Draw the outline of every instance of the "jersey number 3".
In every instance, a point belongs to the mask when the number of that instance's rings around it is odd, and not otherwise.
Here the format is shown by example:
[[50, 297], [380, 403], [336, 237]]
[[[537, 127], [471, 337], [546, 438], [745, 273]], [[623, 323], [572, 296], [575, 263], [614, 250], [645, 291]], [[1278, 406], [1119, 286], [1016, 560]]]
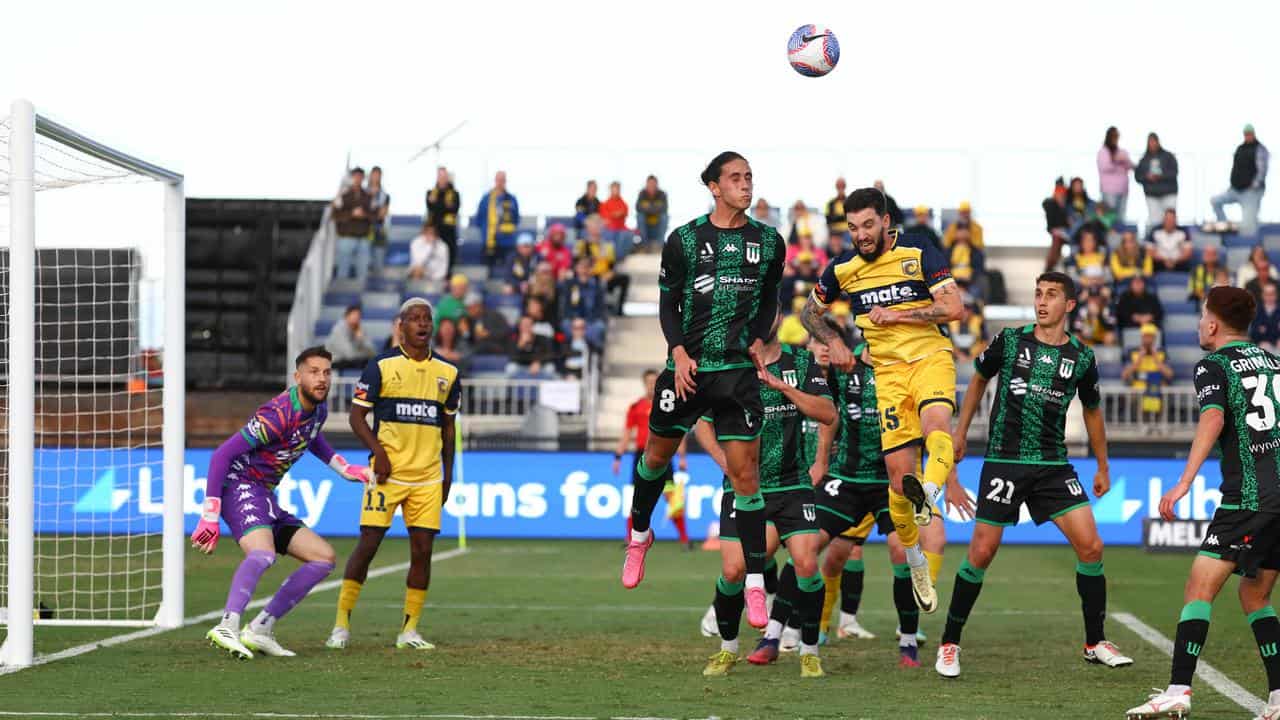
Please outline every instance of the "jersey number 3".
[[1264, 432], [1272, 430], [1276, 425], [1277, 418], [1276, 411], [1276, 402], [1280, 400], [1280, 375], [1270, 376], [1273, 397], [1268, 397], [1268, 385], [1266, 377], [1254, 375], [1240, 377], [1242, 386], [1248, 390], [1252, 390], [1251, 403], [1258, 411], [1248, 413], [1245, 419], [1247, 424], [1255, 431]]

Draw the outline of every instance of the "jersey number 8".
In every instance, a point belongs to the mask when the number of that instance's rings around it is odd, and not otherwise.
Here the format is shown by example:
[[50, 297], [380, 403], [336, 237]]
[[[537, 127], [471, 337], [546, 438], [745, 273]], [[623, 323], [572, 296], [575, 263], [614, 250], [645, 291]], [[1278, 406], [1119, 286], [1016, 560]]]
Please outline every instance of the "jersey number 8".
[[676, 396], [673, 390], [669, 389], [663, 389], [659, 396], [659, 407], [662, 412], [672, 412], [675, 407]]

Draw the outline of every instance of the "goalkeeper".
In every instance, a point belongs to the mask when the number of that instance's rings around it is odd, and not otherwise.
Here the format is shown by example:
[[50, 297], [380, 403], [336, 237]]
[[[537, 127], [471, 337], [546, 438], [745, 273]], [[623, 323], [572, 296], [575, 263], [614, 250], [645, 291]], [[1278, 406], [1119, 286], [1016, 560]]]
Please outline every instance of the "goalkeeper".
[[[246, 556], [233, 576], [221, 622], [206, 634], [212, 645], [223, 649], [240, 659], [252, 659], [254, 650], [271, 656], [295, 656], [275, 640], [273, 624], [295, 606], [335, 568], [335, 552], [327, 542], [279, 504], [273, 488], [307, 449], [349, 481], [365, 482], [369, 468], [348, 464], [320, 434], [327, 416], [326, 398], [330, 387], [331, 355], [320, 346], [304, 350], [296, 359], [295, 386], [264, 404], [241, 430], [224, 442], [215, 452], [209, 466], [205, 499], [200, 521], [191, 538], [194, 547], [208, 554], [214, 551], [220, 535], [219, 516], [226, 522]], [[286, 579], [261, 613], [241, 631], [240, 620], [262, 575], [275, 562], [276, 554], [287, 554], [304, 563]]]

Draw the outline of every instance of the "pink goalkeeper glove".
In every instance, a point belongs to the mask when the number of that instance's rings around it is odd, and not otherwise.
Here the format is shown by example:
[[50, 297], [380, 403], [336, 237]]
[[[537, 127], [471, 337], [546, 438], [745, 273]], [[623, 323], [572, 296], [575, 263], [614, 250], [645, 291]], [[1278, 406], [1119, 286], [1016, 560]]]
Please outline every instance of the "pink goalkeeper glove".
[[330, 467], [336, 471], [339, 475], [348, 480], [353, 482], [368, 483], [372, 482], [373, 475], [369, 467], [360, 465], [349, 464], [341, 455], [335, 454], [331, 459], [329, 463]]
[[193, 547], [207, 554], [212, 553], [216, 546], [220, 536], [220, 527], [219, 523], [221, 503], [220, 498], [207, 497], [203, 504], [201, 517], [196, 528], [191, 537]]

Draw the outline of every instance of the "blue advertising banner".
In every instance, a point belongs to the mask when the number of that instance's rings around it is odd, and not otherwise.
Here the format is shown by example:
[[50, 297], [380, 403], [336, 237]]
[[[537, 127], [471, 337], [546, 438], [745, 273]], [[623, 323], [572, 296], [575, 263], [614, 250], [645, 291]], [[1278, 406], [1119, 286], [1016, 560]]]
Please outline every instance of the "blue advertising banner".
[[[612, 475], [612, 454], [576, 452], [476, 452], [465, 453], [462, 483], [455, 482], [443, 519], [445, 537], [456, 535], [461, 518], [469, 537], [496, 537], [606, 539], [622, 537], [631, 497], [629, 456], [624, 459], [621, 476]], [[102, 532], [158, 532], [161, 526], [161, 465], [159, 451], [37, 449], [36, 532], [67, 531], [90, 522]], [[1176, 482], [1184, 463], [1162, 459], [1112, 459], [1111, 468], [1112, 490], [1092, 505], [1105, 543], [1116, 545], [1141, 544], [1143, 518], [1156, 517], [1159, 496]], [[292, 468], [277, 488], [280, 504], [324, 536], [356, 536], [363, 486], [343, 480], [309, 454]], [[684, 477], [688, 526], [691, 537], [704, 538], [718, 509], [722, 477], [712, 461], [706, 455], [692, 455]], [[1177, 510], [1181, 519], [1207, 520], [1220, 502], [1218, 464], [1210, 460]], [[187, 451], [182, 502], [189, 532], [193, 531], [204, 494], [205, 476], [212, 450]], [[1051, 524], [1036, 528], [1024, 509], [1019, 525], [1005, 529], [1006, 543], [1062, 543], [1062, 537]], [[982, 460], [970, 458], [961, 463], [958, 477], [972, 496], [976, 493]], [[973, 523], [952, 515], [946, 524], [948, 540], [963, 542], [971, 536]], [[659, 503], [654, 525], [660, 539], [674, 538], [664, 501]], [[1096, 462], [1080, 458], [1073, 462], [1090, 497]], [[397, 520], [390, 534], [404, 535], [404, 528]], [[348, 458], [362, 455], [356, 451], [347, 451]]]

